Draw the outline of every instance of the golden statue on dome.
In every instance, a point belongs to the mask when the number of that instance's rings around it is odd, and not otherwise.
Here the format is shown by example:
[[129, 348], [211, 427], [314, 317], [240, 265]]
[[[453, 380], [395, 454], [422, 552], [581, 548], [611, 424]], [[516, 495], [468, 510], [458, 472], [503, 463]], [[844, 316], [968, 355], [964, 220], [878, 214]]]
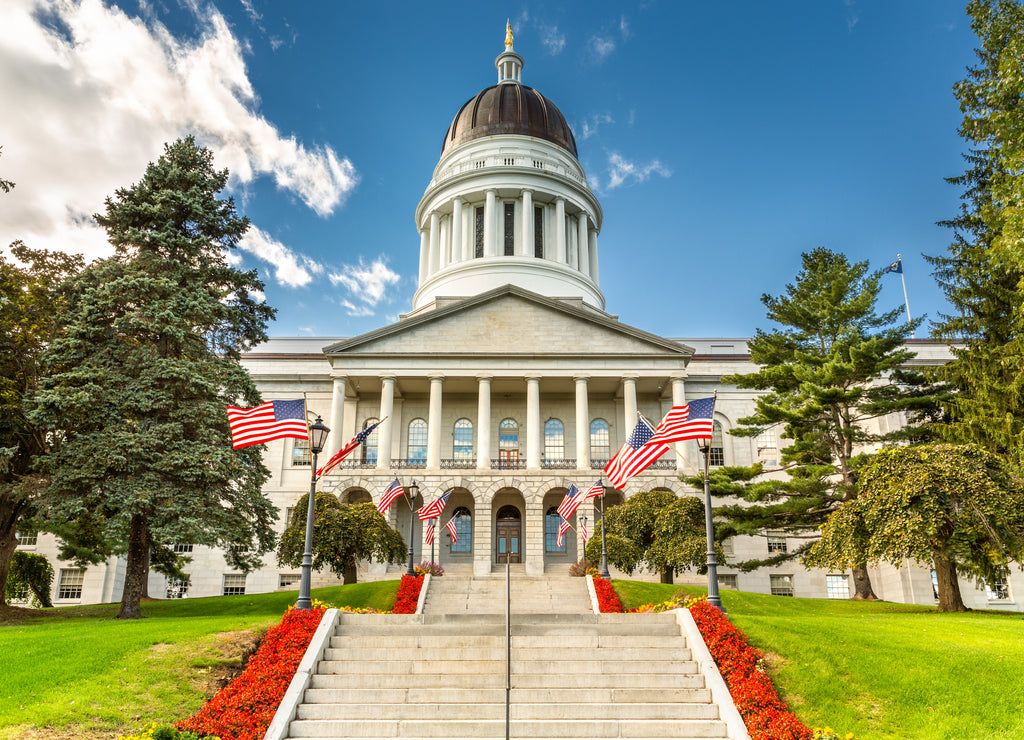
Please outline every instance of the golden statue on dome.
[[505, 46], [507, 50], [511, 50], [513, 47], [513, 34], [510, 23], [510, 19], [507, 19], [506, 31]]

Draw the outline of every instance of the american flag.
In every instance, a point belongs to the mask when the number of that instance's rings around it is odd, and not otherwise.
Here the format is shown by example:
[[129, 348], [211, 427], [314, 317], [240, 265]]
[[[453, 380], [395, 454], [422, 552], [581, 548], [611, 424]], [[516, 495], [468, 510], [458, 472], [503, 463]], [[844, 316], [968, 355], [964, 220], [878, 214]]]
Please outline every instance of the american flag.
[[656, 429], [650, 444], [664, 443], [666, 444], [691, 439], [706, 439], [712, 437], [713, 429], [713, 417], [715, 401], [715, 397], [711, 397], [693, 401], [688, 404], [671, 408]]
[[584, 500], [589, 500], [601, 496], [604, 492], [604, 488], [602, 480], [599, 480], [584, 493]]
[[452, 544], [457, 544], [458, 537], [457, 534], [457, 530], [454, 519], [450, 519], [446, 524], [446, 528], [450, 535], [451, 536]]
[[612, 486], [620, 489], [629, 479], [643, 470], [670, 448], [665, 443], [651, 443], [655, 432], [645, 420], [641, 419], [637, 424], [627, 441], [607, 464], [604, 470]]
[[419, 509], [419, 520], [425, 520], [439, 517], [443, 510], [449, 497], [451, 492], [448, 491], [423, 508]]
[[434, 540], [435, 528], [435, 519], [430, 519], [426, 526], [425, 531], [425, 536], [424, 540], [426, 544], [433, 544]]
[[227, 412], [234, 450], [283, 438], [308, 439], [305, 403], [304, 399], [291, 401], [270, 401], [248, 409], [227, 406]]
[[378, 421], [359, 432], [343, 447], [329, 459], [325, 465], [317, 471], [317, 477], [328, 473], [340, 464], [344, 458], [348, 456], [351, 452], [363, 443], [382, 421]]
[[567, 492], [565, 497], [557, 509], [558, 514], [565, 520], [569, 519], [583, 501], [584, 494], [580, 492], [574, 484], [571, 484]]
[[567, 531], [571, 529], [571, 525], [563, 518], [557, 530], [556, 545], [558, 547], [562, 547], [564, 540], [564, 536]]
[[586, 518], [584, 517], [581, 521], [579, 525], [579, 533], [585, 546], [588, 541], [589, 535], [586, 523]]
[[386, 490], [382, 496], [380, 501], [377, 506], [378, 510], [381, 514], [385, 514], [394, 500], [400, 496], [405, 495], [405, 491], [396, 477]]

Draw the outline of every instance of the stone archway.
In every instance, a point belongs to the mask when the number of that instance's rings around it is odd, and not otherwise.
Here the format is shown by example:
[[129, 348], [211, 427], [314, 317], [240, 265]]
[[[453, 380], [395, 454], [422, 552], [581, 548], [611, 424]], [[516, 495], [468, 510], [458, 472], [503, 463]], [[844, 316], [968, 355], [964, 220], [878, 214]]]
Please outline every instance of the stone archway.
[[497, 510], [495, 524], [495, 562], [500, 564], [506, 561], [513, 564], [522, 563], [523, 520], [522, 512], [516, 505], [506, 504]]

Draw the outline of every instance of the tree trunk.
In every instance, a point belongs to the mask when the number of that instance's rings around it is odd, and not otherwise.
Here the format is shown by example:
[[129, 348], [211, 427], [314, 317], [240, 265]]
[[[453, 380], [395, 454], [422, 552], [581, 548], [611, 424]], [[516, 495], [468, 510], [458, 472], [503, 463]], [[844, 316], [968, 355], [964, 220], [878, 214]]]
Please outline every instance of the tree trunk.
[[144, 562], [145, 563], [141, 589], [141, 599], [149, 599], [148, 584], [151, 559], [150, 555], [151, 551], [151, 546], [147, 544]]
[[13, 556], [17, 546], [17, 540], [13, 527], [9, 532], [0, 533], [0, 605], [7, 605], [6, 585]]
[[129, 533], [125, 579], [118, 619], [141, 619], [141, 601], [143, 590], [143, 583], [145, 578], [148, 553], [148, 520], [143, 514], [134, 514], [131, 520]]
[[358, 567], [356, 563], [348, 563], [343, 570], [343, 583], [347, 585], [357, 583], [357, 573]]
[[661, 573], [660, 582], [667, 584], [674, 584], [673, 575], [673, 570], [670, 566], [662, 569]]
[[958, 582], [955, 562], [945, 559], [938, 551], [933, 550], [933, 563], [937, 579], [938, 601], [938, 612], [959, 612], [968, 611], [962, 600]]
[[879, 599], [874, 593], [871, 584], [866, 564], [862, 564], [861, 566], [853, 567], [852, 572], [855, 589], [853, 597], [854, 600], [869, 600], [874, 601]]

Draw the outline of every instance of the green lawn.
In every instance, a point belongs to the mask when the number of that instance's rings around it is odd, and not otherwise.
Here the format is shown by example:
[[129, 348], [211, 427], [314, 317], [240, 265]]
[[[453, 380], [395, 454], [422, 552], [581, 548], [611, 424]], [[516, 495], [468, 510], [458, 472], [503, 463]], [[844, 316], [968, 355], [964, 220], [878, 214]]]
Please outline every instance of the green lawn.
[[[930, 607], [892, 604], [779, 597], [726, 590], [721, 597], [733, 623], [745, 632], [753, 643], [770, 657], [774, 681], [796, 714], [811, 727], [829, 725], [844, 734], [851, 731], [859, 738], [982, 740], [1024, 737], [1024, 615], [992, 612], [941, 614]], [[666, 600], [681, 589], [677, 586], [615, 580], [614, 585], [625, 607]], [[690, 593], [704, 593], [703, 589], [687, 589]]]
[[[0, 656], [4, 656], [0, 677], [0, 739], [18, 738], [31, 734], [31, 728], [49, 728], [47, 737], [114, 737], [136, 731], [149, 722], [171, 723], [196, 711], [206, 698], [202, 685], [209, 668], [240, 657], [232, 633], [267, 628], [279, 621], [287, 606], [293, 604], [298, 592], [290, 592], [144, 603], [142, 621], [116, 621], [117, 604], [46, 610], [48, 616], [19, 624], [0, 626]], [[386, 581], [313, 590], [313, 597], [339, 605], [391, 609], [399, 581]]]

